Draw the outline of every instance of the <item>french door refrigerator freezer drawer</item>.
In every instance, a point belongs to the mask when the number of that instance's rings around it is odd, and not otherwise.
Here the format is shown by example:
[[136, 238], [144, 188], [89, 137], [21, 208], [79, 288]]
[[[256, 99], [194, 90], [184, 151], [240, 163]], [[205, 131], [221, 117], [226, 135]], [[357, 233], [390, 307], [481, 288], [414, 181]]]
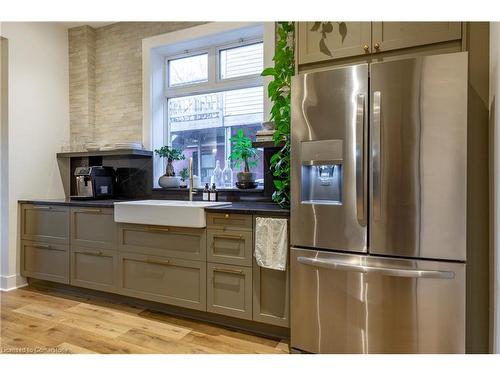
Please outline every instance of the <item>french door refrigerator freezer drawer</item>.
[[291, 252], [291, 346], [304, 351], [318, 353], [465, 353], [465, 263], [400, 259], [370, 256], [352, 255], [293, 248]]

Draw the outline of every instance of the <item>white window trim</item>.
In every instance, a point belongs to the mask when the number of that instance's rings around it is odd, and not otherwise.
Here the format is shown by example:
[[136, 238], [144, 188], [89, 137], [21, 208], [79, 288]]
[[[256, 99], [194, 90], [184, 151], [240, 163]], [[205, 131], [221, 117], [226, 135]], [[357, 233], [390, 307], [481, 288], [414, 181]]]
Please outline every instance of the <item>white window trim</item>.
[[[213, 22], [207, 24], [143, 39], [142, 43], [143, 97], [142, 103], [143, 107], [142, 141], [145, 149], [152, 150], [163, 145], [165, 137], [163, 126], [165, 117], [164, 103], [165, 97], [165, 56], [189, 50], [195, 50], [198, 45], [217, 44], [221, 45], [225, 42], [233, 42], [241, 37], [254, 37], [258, 34], [262, 35], [264, 46], [264, 68], [273, 66], [273, 61], [275, 42], [275, 22]], [[264, 87], [264, 119], [268, 121], [271, 103], [267, 95], [267, 86], [270, 81], [270, 77], [259, 78]], [[163, 168], [163, 161], [155, 155], [153, 161], [154, 177], [153, 175], [154, 187], [158, 186], [157, 181]], [[194, 94], [192, 85], [187, 85], [183, 88], [188, 88], [190, 94]], [[217, 72], [211, 72], [216, 75], [213, 79], [217, 80]], [[230, 86], [224, 85], [224, 90]], [[156, 124], [162, 124], [162, 126], [153, 126]]]

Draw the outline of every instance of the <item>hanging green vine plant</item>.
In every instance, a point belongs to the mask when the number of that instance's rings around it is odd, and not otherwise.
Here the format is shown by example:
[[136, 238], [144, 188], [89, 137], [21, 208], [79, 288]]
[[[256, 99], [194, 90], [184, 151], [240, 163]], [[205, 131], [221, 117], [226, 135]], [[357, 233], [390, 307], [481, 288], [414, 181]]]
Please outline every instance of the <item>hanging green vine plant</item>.
[[279, 151], [271, 157], [271, 170], [273, 174], [275, 190], [272, 197], [273, 201], [277, 203], [282, 207], [290, 207], [290, 153], [291, 101], [291, 79], [294, 74], [295, 67], [294, 58], [294, 22], [278, 22], [277, 30], [278, 36], [274, 58], [274, 67], [263, 69], [262, 76], [272, 76], [273, 80], [268, 84], [268, 95], [273, 104], [271, 110], [270, 120], [274, 122], [276, 128], [273, 138], [276, 146], [283, 145]]

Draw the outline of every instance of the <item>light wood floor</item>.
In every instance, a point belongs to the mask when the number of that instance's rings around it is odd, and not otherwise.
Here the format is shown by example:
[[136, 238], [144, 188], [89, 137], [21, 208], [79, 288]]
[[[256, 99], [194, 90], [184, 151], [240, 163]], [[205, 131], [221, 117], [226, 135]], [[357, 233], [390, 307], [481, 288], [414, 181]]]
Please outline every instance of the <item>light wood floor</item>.
[[0, 297], [1, 310], [0, 331], [0, 353], [132, 353], [136, 354], [157, 353], [169, 354], [190, 353], [262, 353], [273, 354], [288, 353], [288, 343], [188, 319], [181, 318], [123, 303], [109, 302], [99, 297], [88, 299], [52, 291], [42, 291], [29, 287], [7, 292], [1, 292]]

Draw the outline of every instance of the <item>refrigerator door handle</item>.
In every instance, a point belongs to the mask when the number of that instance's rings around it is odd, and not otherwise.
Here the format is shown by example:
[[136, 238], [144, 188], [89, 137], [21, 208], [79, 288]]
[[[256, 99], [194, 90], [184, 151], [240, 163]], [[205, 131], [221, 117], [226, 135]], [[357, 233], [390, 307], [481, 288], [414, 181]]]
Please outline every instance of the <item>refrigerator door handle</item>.
[[375, 266], [367, 266], [363, 265], [346, 263], [332, 260], [324, 260], [300, 256], [297, 257], [297, 261], [302, 264], [323, 268], [345, 271], [357, 272], [366, 274], [371, 273], [387, 276], [417, 278], [453, 279], [455, 276], [454, 272], [450, 271], [427, 270], [395, 268]]
[[373, 94], [373, 125], [371, 137], [372, 141], [372, 177], [373, 217], [376, 218], [380, 218], [381, 200], [380, 183], [381, 173], [380, 162], [381, 154], [380, 155], [381, 146], [381, 92], [376, 90]]
[[356, 210], [358, 223], [363, 226], [366, 226], [365, 217], [365, 183], [364, 160], [364, 133], [365, 111], [365, 96], [361, 94], [357, 94], [356, 113], [356, 126], [354, 134], [355, 142], [354, 141], [355, 151], [355, 159], [356, 169], [355, 173], [356, 179]]

